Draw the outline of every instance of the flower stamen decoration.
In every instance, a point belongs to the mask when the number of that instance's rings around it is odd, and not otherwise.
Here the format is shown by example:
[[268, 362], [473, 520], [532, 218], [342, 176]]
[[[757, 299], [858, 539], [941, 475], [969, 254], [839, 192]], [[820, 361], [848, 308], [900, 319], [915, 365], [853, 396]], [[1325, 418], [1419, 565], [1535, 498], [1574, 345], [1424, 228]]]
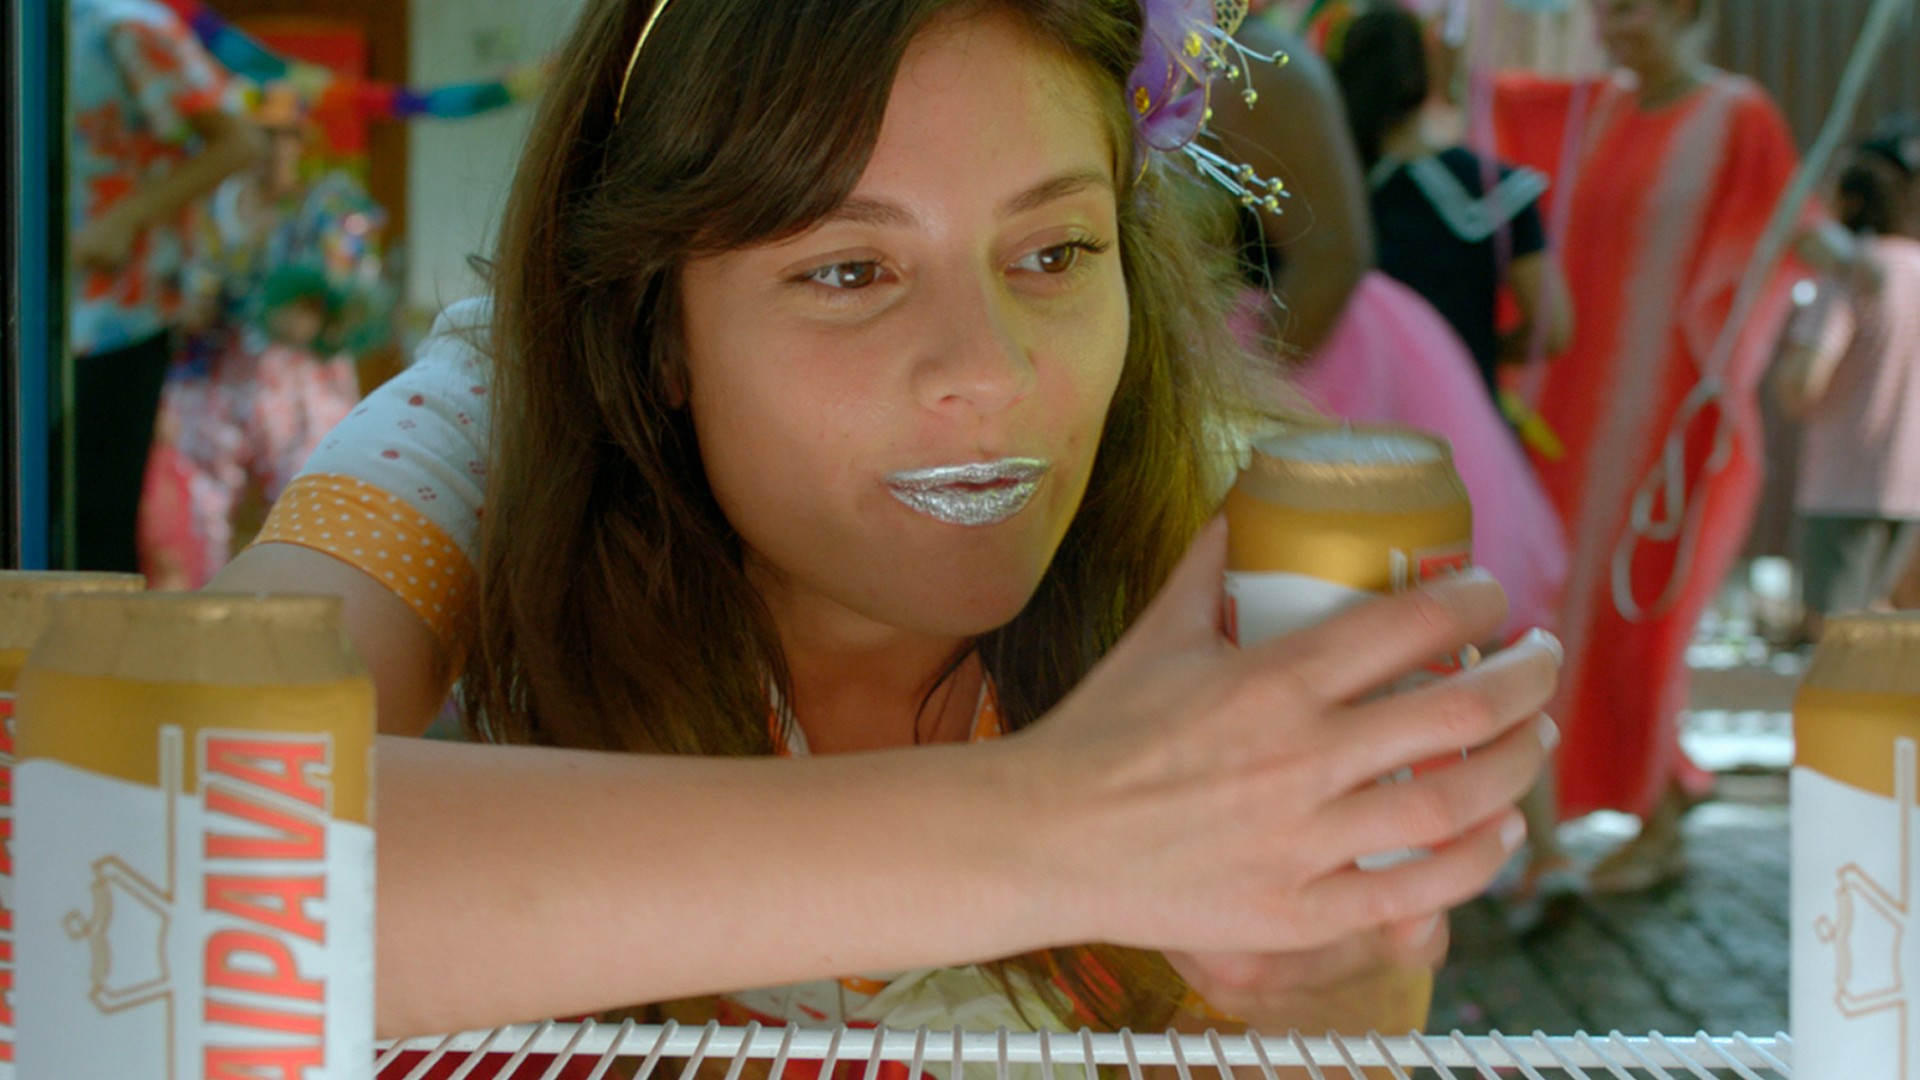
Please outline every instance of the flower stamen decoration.
[[1144, 29], [1141, 59], [1128, 80], [1128, 92], [1142, 148], [1184, 155], [1202, 175], [1232, 193], [1243, 205], [1277, 212], [1285, 190], [1281, 181], [1262, 177], [1252, 167], [1232, 162], [1199, 142], [1211, 117], [1210, 94], [1218, 80], [1242, 84], [1241, 97], [1250, 108], [1259, 100], [1250, 75], [1254, 64], [1284, 65], [1286, 54], [1261, 54], [1242, 46], [1233, 36], [1248, 15], [1248, 0], [1143, 0]]

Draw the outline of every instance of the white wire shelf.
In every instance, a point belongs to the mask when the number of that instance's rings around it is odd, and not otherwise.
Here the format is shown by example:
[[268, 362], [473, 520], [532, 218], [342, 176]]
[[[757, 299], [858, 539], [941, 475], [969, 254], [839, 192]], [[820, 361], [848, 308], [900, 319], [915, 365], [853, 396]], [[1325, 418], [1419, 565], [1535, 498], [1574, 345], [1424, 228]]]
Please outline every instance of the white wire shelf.
[[1137, 1080], [1141, 1066], [1175, 1066], [1182, 1080], [1234, 1080], [1226, 1070], [1237, 1065], [1260, 1069], [1266, 1080], [1277, 1080], [1275, 1068], [1304, 1067], [1312, 1080], [1360, 1078], [1366, 1068], [1384, 1069], [1397, 1080], [1410, 1080], [1409, 1069], [1429, 1069], [1442, 1080], [1509, 1078], [1595, 1080], [1786, 1080], [1792, 1076], [1790, 1037], [1623, 1035], [1431, 1035], [1340, 1037], [1135, 1033], [966, 1032], [812, 1027], [607, 1025], [548, 1023], [383, 1044], [376, 1071], [385, 1070], [406, 1052], [426, 1055], [404, 1074], [380, 1073], [391, 1080], [416, 1080], [457, 1061], [463, 1080], [513, 1077], [529, 1058], [554, 1058], [541, 1080], [555, 1080], [563, 1070], [593, 1061], [592, 1080], [599, 1080], [616, 1061], [641, 1062], [633, 1080], [651, 1079], [662, 1061], [680, 1061], [679, 1080], [692, 1080], [703, 1063], [730, 1062], [726, 1080], [737, 1080], [746, 1060], [771, 1060], [769, 1080], [780, 1080], [788, 1061], [821, 1061], [820, 1076], [831, 1076], [834, 1066], [865, 1064], [864, 1080], [875, 1080], [882, 1062], [903, 1062], [916, 1078], [924, 1065], [997, 1065], [1002, 1080], [1012, 1064], [1039, 1064], [1043, 1080], [1053, 1080], [1054, 1066], [1121, 1065]]

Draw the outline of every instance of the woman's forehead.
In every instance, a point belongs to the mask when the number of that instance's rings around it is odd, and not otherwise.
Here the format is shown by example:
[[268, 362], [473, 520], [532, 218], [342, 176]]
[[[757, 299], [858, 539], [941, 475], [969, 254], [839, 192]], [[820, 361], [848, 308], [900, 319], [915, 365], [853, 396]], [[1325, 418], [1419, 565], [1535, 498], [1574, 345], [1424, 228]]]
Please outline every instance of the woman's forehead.
[[1005, 198], [1054, 177], [1099, 172], [1111, 190], [1116, 158], [1110, 103], [1100, 101], [1102, 92], [1118, 93], [1087, 68], [1037, 36], [1018, 18], [999, 10], [940, 19], [916, 37], [903, 57], [872, 157], [855, 190], [854, 199], [941, 173], [925, 166], [938, 161], [965, 172], [954, 178], [975, 189], [994, 189]]

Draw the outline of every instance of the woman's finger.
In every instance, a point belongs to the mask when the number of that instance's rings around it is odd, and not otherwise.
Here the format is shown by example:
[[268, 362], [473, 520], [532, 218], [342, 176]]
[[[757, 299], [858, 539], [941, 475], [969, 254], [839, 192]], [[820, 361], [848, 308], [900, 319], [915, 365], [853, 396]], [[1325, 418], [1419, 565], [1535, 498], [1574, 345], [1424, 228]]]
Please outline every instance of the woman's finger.
[[1224, 517], [1217, 517], [1201, 530], [1171, 574], [1115, 651], [1138, 650], [1149, 646], [1130, 642], [1150, 642], [1154, 648], [1164, 648], [1169, 644], [1191, 644], [1222, 637], [1221, 611], [1226, 554], [1226, 525]]
[[1474, 569], [1403, 594], [1366, 602], [1310, 628], [1244, 650], [1244, 663], [1250, 667], [1285, 672], [1285, 685], [1290, 694], [1309, 693], [1321, 705], [1349, 701], [1389, 684], [1436, 658], [1455, 653], [1471, 643], [1495, 638], [1507, 611], [1504, 590], [1482, 570]]
[[1465, 758], [1437, 765], [1404, 782], [1371, 783], [1327, 807], [1310, 840], [1327, 853], [1330, 869], [1353, 859], [1408, 849], [1428, 849], [1444, 846], [1511, 807], [1536, 783], [1549, 750], [1550, 721], [1540, 714], [1536, 723], [1515, 728], [1496, 741], [1472, 752]]
[[1537, 630], [1472, 669], [1432, 680], [1421, 686], [1370, 701], [1333, 715], [1324, 733], [1329, 759], [1327, 782], [1338, 792], [1422, 762], [1453, 755], [1489, 743], [1536, 716], [1551, 700], [1557, 686], [1562, 654], [1558, 641]]
[[1447, 910], [1480, 894], [1526, 837], [1526, 824], [1517, 810], [1508, 809], [1427, 856], [1381, 870], [1341, 869], [1309, 885], [1300, 896], [1299, 912], [1303, 922], [1331, 938], [1369, 928], [1424, 918], [1435, 912]]

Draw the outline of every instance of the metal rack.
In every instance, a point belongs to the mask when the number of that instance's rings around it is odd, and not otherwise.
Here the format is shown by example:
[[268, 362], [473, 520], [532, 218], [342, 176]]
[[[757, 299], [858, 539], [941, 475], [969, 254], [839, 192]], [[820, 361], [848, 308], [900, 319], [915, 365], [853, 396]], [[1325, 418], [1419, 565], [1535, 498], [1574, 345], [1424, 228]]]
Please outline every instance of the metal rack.
[[864, 1080], [875, 1080], [881, 1062], [904, 1062], [915, 1077], [924, 1065], [995, 1064], [1004, 1080], [1010, 1064], [1039, 1064], [1043, 1080], [1053, 1080], [1055, 1066], [1124, 1065], [1135, 1080], [1144, 1065], [1174, 1066], [1182, 1080], [1213, 1080], [1234, 1066], [1257, 1068], [1270, 1080], [1278, 1067], [1304, 1067], [1313, 1080], [1363, 1077], [1362, 1069], [1383, 1068], [1398, 1080], [1409, 1080], [1409, 1069], [1428, 1069], [1442, 1080], [1503, 1078], [1597, 1080], [1784, 1080], [1791, 1077], [1792, 1043], [1784, 1033], [1771, 1038], [1646, 1035], [1462, 1035], [1326, 1037], [1154, 1033], [965, 1032], [783, 1027], [582, 1024], [549, 1023], [384, 1044], [377, 1069], [384, 1069], [407, 1051], [426, 1055], [399, 1080], [416, 1080], [454, 1061], [463, 1080], [513, 1077], [530, 1057], [554, 1057], [542, 1080], [593, 1061], [597, 1080], [617, 1061], [641, 1061], [634, 1080], [654, 1078], [663, 1061], [679, 1061], [680, 1080], [691, 1080], [704, 1063], [730, 1062], [726, 1080], [737, 1080], [748, 1059], [771, 1060], [770, 1080], [779, 1080], [789, 1061], [820, 1061], [822, 1077], [841, 1064], [865, 1065]]

